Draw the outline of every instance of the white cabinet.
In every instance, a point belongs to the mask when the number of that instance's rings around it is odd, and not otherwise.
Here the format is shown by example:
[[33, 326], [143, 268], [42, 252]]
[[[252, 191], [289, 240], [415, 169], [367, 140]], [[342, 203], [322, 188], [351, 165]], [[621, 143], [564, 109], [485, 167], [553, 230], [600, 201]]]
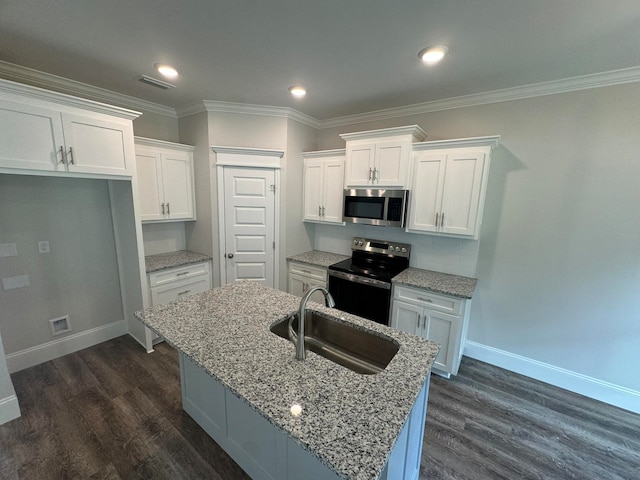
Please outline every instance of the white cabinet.
[[343, 207], [344, 149], [318, 152], [304, 152], [304, 181], [303, 185], [304, 195], [304, 221], [327, 223], [342, 223]]
[[196, 294], [211, 289], [210, 262], [206, 261], [182, 267], [178, 267], [151, 273], [149, 275], [149, 281], [151, 304], [153, 306], [164, 304], [176, 300], [181, 297]]
[[409, 185], [408, 176], [412, 143], [423, 139], [426, 135], [422, 129], [416, 125], [411, 126], [344, 134], [340, 135], [346, 142], [345, 187], [363, 187], [368, 186], [405, 188]]
[[[18, 174], [22, 170], [49, 172], [79, 176], [132, 176], [134, 172], [134, 156], [132, 119], [138, 115], [129, 111], [56, 94], [0, 80], [0, 168], [10, 169]], [[85, 106], [87, 110], [68, 106], [69, 104]], [[114, 115], [102, 113], [113, 111]], [[60, 100], [61, 104], [56, 104], [54, 100]]]
[[435, 294], [425, 290], [409, 287], [395, 285], [391, 312], [391, 326], [405, 332], [426, 338], [440, 344], [441, 348], [433, 367], [434, 371], [447, 377], [457, 374], [466, 339], [470, 301], [445, 295]]
[[481, 223], [492, 147], [497, 145], [500, 137], [480, 137], [480, 138], [453, 140], [414, 144], [412, 181], [407, 230], [411, 232], [425, 232], [468, 237], [477, 239]]
[[[322, 267], [314, 266], [294, 261], [290, 261], [288, 271], [288, 293], [301, 297], [304, 296], [309, 289], [315, 286], [321, 286], [327, 288], [327, 269]], [[322, 293], [318, 291], [311, 295], [311, 300], [324, 305], [325, 301]]]
[[194, 180], [193, 169], [193, 146], [185, 145], [139, 137], [135, 137], [136, 167], [139, 194], [140, 216], [143, 222], [190, 220], [195, 220]]

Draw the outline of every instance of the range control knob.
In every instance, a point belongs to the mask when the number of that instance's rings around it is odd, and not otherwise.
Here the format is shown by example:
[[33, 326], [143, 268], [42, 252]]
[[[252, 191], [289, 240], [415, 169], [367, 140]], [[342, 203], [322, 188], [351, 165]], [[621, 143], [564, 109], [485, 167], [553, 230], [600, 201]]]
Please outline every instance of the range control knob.
[[361, 240], [359, 241], [358, 242], [358, 246], [362, 246], [363, 245], [363, 241]]
[[400, 251], [400, 247], [396, 246], [395, 249], [396, 252]]
[[391, 252], [392, 251], [394, 250], [394, 246], [393, 245], [389, 245], [388, 248]]
[[407, 251], [408, 250], [404, 247], [402, 247], [401, 251], [402, 253], [406, 253]]
[[358, 240], [353, 239], [355, 240], [353, 240], [354, 245], [357, 245], [358, 244]]

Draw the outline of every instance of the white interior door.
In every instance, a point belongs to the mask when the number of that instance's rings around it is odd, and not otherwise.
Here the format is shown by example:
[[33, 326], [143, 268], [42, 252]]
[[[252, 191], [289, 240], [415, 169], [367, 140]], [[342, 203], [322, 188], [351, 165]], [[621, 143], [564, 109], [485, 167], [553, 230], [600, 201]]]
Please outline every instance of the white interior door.
[[275, 173], [274, 169], [233, 167], [224, 167], [224, 212], [225, 244], [220, 247], [224, 249], [225, 261], [223, 279], [227, 283], [243, 279], [255, 281], [270, 286], [275, 286], [274, 272], [275, 232]]

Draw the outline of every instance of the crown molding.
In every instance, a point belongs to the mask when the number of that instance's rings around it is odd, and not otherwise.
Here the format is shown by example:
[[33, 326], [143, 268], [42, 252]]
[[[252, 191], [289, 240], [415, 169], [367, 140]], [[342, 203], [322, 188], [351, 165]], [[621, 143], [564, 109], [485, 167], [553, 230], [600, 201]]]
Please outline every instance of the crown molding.
[[499, 135], [487, 136], [462, 138], [412, 143], [412, 151], [420, 151], [433, 149], [437, 149], [445, 147], [489, 147], [492, 149], [496, 148], [501, 143], [501, 138]]
[[220, 146], [214, 146], [216, 145], [210, 147], [215, 153], [220, 154], [243, 155], [263, 156], [270, 157], [275, 157], [279, 158], [283, 157], [285, 152], [282, 150], [266, 149], [262, 149], [246, 147]]
[[195, 150], [195, 146], [179, 143], [149, 138], [146, 137], [134, 136], [134, 141], [136, 145], [146, 146], [158, 148], [170, 148], [175, 150], [179, 150], [187, 152], [192, 152]]
[[140, 116], [140, 112], [135, 111], [78, 97], [12, 81], [0, 78], [0, 91], [15, 95], [22, 97], [26, 97], [75, 108], [80, 108], [103, 114], [112, 115], [132, 120]]
[[288, 107], [281, 107], [250, 104], [245, 104], [219, 101], [203, 100], [178, 108], [177, 113], [178, 118], [204, 112], [217, 112], [256, 115], [284, 118], [290, 119], [315, 128], [319, 128], [319, 121], [314, 118]]
[[338, 156], [346, 156], [346, 149], [335, 149], [329, 150], [313, 151], [303, 152], [302, 154], [303, 158], [318, 158]]
[[359, 114], [318, 121], [319, 126], [316, 128], [322, 129], [408, 116], [475, 106], [563, 93], [582, 90], [636, 82], [640, 81], [640, 67], [630, 68], [528, 85], [457, 97], [394, 108], [380, 110]]
[[422, 128], [417, 125], [411, 125], [405, 126], [373, 130], [340, 134], [341, 138], [346, 141], [394, 136], [403, 135], [411, 135], [416, 142], [422, 141], [427, 135]]
[[55, 75], [0, 60], [0, 77], [9, 80], [67, 94], [110, 104], [114, 104], [133, 109], [137, 109], [173, 118], [177, 118], [175, 109], [134, 97], [118, 93]]

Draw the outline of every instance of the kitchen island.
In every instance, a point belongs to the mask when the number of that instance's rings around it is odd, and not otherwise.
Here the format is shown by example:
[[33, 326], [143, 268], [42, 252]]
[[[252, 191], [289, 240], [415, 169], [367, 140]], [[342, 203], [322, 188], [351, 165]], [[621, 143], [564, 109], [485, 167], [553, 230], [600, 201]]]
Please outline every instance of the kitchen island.
[[[438, 344], [311, 302], [308, 308], [338, 317], [344, 322], [392, 339], [400, 348], [383, 372], [372, 375], [358, 374], [311, 352], [305, 361], [296, 361], [292, 343], [272, 333], [269, 328], [298, 310], [300, 298], [252, 282], [242, 281], [139, 312], [135, 315], [180, 352], [184, 408], [253, 478], [332, 478], [339, 479], [416, 478], [421, 451], [406, 452], [421, 446], [430, 368], [438, 352]], [[413, 466], [406, 466], [406, 458], [412, 458]]]

